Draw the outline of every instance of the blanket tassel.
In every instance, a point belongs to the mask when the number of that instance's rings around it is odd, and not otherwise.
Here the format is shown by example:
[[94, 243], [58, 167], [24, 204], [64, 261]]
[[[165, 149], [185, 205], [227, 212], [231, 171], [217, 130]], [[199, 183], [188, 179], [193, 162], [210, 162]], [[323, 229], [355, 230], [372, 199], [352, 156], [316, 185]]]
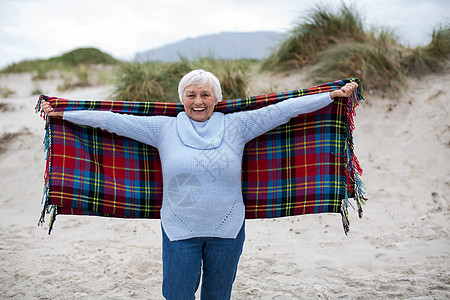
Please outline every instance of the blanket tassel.
[[53, 228], [54, 223], [56, 220], [56, 219], [58, 208], [57, 206], [54, 206], [54, 208], [49, 221], [49, 226], [48, 235], [50, 235]]
[[42, 227], [45, 222], [46, 207], [44, 205], [44, 207], [41, 212], [41, 215], [38, 222], [38, 226], [41, 226]]
[[342, 221], [344, 232], [347, 236], [350, 229], [349, 228], [349, 219], [347, 209], [345, 206], [346, 204], [345, 202], [347, 201], [342, 201], [341, 208], [341, 213]]

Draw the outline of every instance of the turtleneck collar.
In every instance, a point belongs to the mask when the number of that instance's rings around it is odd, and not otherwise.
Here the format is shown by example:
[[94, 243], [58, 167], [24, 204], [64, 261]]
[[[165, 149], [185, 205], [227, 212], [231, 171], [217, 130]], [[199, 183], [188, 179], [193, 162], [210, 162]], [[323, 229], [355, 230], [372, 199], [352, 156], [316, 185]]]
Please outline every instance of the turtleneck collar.
[[188, 116], [185, 112], [180, 112], [177, 116], [177, 132], [184, 145], [197, 149], [205, 150], [219, 147], [223, 139], [225, 126], [225, 117], [223, 113], [214, 112], [209, 119], [203, 122], [198, 122], [191, 119]]

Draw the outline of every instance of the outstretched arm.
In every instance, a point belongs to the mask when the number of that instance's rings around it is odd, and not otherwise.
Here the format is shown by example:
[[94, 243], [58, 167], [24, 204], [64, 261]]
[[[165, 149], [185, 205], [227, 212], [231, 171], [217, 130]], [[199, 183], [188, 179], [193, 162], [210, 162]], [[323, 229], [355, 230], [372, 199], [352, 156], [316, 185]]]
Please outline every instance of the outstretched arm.
[[152, 146], [157, 147], [168, 123], [171, 118], [164, 116], [140, 116], [114, 113], [109, 111], [87, 110], [67, 111], [66, 113], [62, 112], [55, 112], [49, 102], [43, 101], [41, 103], [42, 110], [49, 116], [54, 117], [60, 117], [70, 122], [80, 125], [88, 126], [101, 129], [122, 136], [130, 138]]
[[347, 84], [338, 90], [330, 92], [314, 94], [296, 98], [270, 105], [256, 110], [239, 112], [234, 114], [230, 114], [231, 126], [235, 127], [236, 132], [241, 132], [242, 138], [246, 142], [274, 128], [286, 123], [292, 118], [302, 114], [310, 113], [320, 109], [332, 103], [334, 98], [339, 97], [349, 97], [359, 84], [353, 82]]

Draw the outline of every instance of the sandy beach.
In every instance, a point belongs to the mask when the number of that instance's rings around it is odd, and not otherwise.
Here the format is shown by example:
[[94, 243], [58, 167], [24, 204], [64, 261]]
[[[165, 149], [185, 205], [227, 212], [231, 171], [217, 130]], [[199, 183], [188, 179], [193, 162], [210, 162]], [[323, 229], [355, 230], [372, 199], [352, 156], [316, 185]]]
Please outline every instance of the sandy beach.
[[[359, 219], [356, 211], [350, 210], [350, 231], [347, 237], [343, 231], [339, 214], [310, 215], [269, 220], [247, 220], [245, 245], [232, 295], [232, 299], [450, 299], [450, 197], [450, 72], [417, 79], [409, 79], [408, 87], [399, 98], [383, 98], [366, 90], [366, 100], [356, 110], [355, 152], [364, 170], [363, 178], [369, 200], [364, 207], [364, 218]], [[128, 220], [92, 217], [59, 216], [51, 236], [47, 234], [47, 226], [37, 227], [41, 209], [45, 156], [43, 146], [44, 122], [33, 110], [39, 96], [31, 95], [37, 84], [48, 95], [74, 99], [103, 99], [109, 97], [113, 87], [101, 86], [81, 88], [64, 92], [57, 92], [58, 79], [33, 83], [30, 74], [0, 75], [0, 86], [17, 92], [7, 98], [0, 99], [0, 299], [161, 299], [162, 268], [161, 255], [161, 232], [159, 220]], [[308, 87], [299, 74], [288, 77], [266, 78], [279, 91]]]

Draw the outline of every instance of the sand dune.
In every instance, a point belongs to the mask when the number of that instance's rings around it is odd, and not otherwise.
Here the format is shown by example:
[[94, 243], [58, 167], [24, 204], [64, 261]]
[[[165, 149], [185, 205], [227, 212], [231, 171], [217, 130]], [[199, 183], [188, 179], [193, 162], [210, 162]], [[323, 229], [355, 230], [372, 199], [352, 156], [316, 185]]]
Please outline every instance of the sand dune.
[[[246, 221], [247, 237], [232, 297], [238, 299], [450, 299], [450, 245], [449, 232], [450, 152], [449, 93], [450, 73], [442, 75], [432, 75], [419, 80], [410, 80], [408, 89], [400, 99], [384, 99], [375, 95], [367, 95], [367, 100], [357, 110], [355, 138], [356, 152], [363, 167], [369, 202], [364, 206], [365, 217], [358, 220], [356, 212], [350, 211], [351, 229], [349, 236], [344, 236], [339, 215], [313, 215], [270, 220], [250, 220]], [[33, 111], [38, 96], [30, 96], [34, 85], [29, 75], [0, 76], [0, 85], [16, 91], [15, 95], [0, 101], [0, 299], [161, 299], [161, 285], [162, 277], [160, 224], [158, 220], [126, 220], [90, 217], [59, 216], [51, 236], [47, 236], [47, 228], [36, 227], [41, 208], [44, 164], [43, 139], [43, 122]], [[56, 81], [40, 83], [46, 94], [69, 98], [98, 99], [108, 97], [111, 87], [92, 87], [61, 93], [56, 90]], [[302, 77], [297, 74], [287, 78], [275, 78], [271, 87], [289, 89], [306, 87], [302, 81], [296, 86], [290, 86]]]

